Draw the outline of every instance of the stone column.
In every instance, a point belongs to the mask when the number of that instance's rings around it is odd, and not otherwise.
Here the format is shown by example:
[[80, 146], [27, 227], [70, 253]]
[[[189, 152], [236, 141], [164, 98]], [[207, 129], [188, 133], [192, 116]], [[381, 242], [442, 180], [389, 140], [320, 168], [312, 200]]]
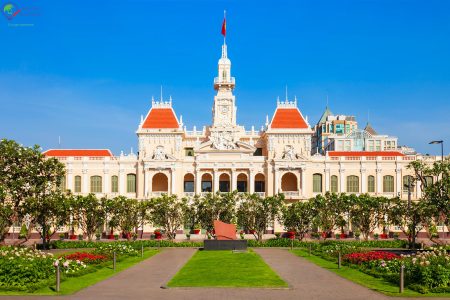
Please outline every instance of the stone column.
[[202, 175], [200, 171], [201, 170], [196, 170], [195, 175], [195, 185], [196, 185], [195, 189], [195, 193], [198, 195], [202, 192], [201, 187], [201, 179]]
[[119, 187], [119, 193], [120, 195], [124, 195], [126, 193], [126, 189], [125, 170], [123, 168], [119, 167], [119, 183], [118, 181]]
[[89, 179], [87, 175], [87, 169], [82, 169], [82, 187], [81, 191], [84, 195], [85, 194], [89, 193], [88, 185], [88, 181]]
[[69, 190], [74, 191], [74, 184], [73, 175], [73, 171], [72, 169], [68, 169], [67, 172], [67, 181], [66, 185], [67, 189], [71, 189]]
[[396, 183], [394, 191], [396, 194], [400, 196], [400, 198], [403, 198], [402, 177], [401, 169], [397, 168], [396, 167], [395, 173], [396, 171]]
[[362, 169], [360, 170], [361, 176], [361, 186], [360, 184], [361, 188], [360, 193], [365, 193], [369, 192], [367, 190], [367, 182], [366, 169]]
[[378, 168], [376, 170], [376, 190], [377, 194], [382, 194], [383, 190], [382, 186], [383, 186], [382, 178], [381, 174], [382, 170]]
[[172, 168], [170, 169], [171, 173], [171, 194], [175, 194], [177, 193], [176, 186], [176, 174], [175, 170], [177, 169], [174, 168]]
[[339, 169], [340, 179], [339, 177], [339, 181], [340, 191], [338, 192], [342, 193], [345, 192], [345, 169]]
[[299, 192], [299, 196], [300, 195], [306, 195], [306, 168], [301, 168], [301, 179], [300, 184], [301, 190], [301, 194]]
[[231, 183], [231, 191], [233, 191], [237, 190], [237, 173], [235, 169], [231, 169], [231, 177], [230, 175]]
[[104, 175], [103, 180], [103, 193], [106, 194], [110, 192], [109, 184], [110, 182], [109, 171], [108, 169], [104, 169], [103, 171]]
[[214, 193], [218, 191], [219, 189], [219, 174], [217, 169], [214, 169], [213, 172], [213, 190], [212, 192]]
[[325, 176], [325, 192], [330, 191], [330, 169], [326, 169], [324, 170]]
[[149, 193], [148, 176], [149, 178], [148, 174], [148, 171], [144, 166], [144, 197], [145, 199], [148, 198]]
[[253, 194], [255, 191], [254, 187], [255, 183], [255, 176], [254, 171], [255, 170], [251, 169], [249, 171], [249, 178], [248, 183], [249, 181], [249, 187], [248, 189], [249, 193]]
[[276, 167], [274, 167], [274, 195], [278, 194], [279, 192], [279, 185], [280, 187], [279, 182], [279, 169]]
[[148, 189], [147, 197], [151, 198], [152, 194], [152, 178], [154, 174], [155, 173], [149, 170], [147, 170], [147, 178], [148, 176], [147, 185], [147, 191]]

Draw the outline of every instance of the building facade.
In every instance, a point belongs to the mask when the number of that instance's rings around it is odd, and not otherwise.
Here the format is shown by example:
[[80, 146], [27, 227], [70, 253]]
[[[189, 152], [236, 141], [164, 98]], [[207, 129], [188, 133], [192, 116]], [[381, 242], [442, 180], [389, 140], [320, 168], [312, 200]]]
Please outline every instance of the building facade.
[[[263, 196], [284, 193], [287, 199], [292, 201], [308, 199], [318, 194], [327, 192], [366, 193], [379, 196], [407, 198], [407, 192], [403, 186], [412, 172], [407, 166], [412, 160], [421, 159], [431, 162], [438, 158], [402, 152], [397, 149], [397, 139], [377, 134], [370, 125], [359, 131], [355, 117], [335, 116], [327, 109], [318, 124], [312, 128], [299, 108], [296, 100], [277, 101], [275, 110], [271, 118], [267, 118], [264, 127], [247, 129], [237, 123], [236, 105], [234, 96], [235, 80], [231, 72], [231, 62], [227, 55], [227, 45], [224, 43], [218, 65], [218, 73], [214, 80], [214, 88], [217, 92], [212, 109], [212, 125], [197, 129], [187, 130], [182, 121], [175, 113], [171, 100], [152, 100], [152, 106], [145, 117], [141, 117], [136, 133], [138, 138], [138, 152], [125, 155], [115, 156], [107, 149], [51, 149], [44, 152], [47, 157], [56, 157], [66, 165], [65, 188], [76, 194], [94, 193], [99, 196], [113, 197], [123, 195], [131, 198], [144, 199], [158, 196], [164, 193], [190, 197], [196, 194], [220, 191], [225, 192], [237, 190], [241, 192], [258, 193]], [[412, 198], [419, 199], [421, 195], [421, 186], [415, 186]]]

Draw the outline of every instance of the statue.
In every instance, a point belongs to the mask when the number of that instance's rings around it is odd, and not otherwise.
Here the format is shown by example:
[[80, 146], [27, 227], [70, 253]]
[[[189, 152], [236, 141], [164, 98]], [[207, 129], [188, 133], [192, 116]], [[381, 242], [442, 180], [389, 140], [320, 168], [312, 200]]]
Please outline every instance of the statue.
[[159, 146], [154, 150], [153, 159], [158, 160], [164, 160], [166, 159], [166, 155], [164, 151], [164, 147], [163, 146]]
[[297, 158], [297, 155], [294, 149], [291, 145], [287, 145], [286, 147], [285, 145], [285, 149], [283, 153], [283, 158], [289, 160], [293, 160]]

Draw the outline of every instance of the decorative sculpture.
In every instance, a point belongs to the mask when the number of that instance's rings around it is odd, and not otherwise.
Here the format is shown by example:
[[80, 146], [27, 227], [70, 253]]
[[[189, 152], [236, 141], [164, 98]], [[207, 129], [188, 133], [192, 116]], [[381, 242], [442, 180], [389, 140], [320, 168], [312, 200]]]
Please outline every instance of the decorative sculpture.
[[222, 222], [218, 220], [214, 220], [214, 228], [217, 240], [236, 240], [236, 226], [233, 224], [229, 224]]
[[292, 160], [297, 159], [297, 155], [294, 149], [291, 145], [286, 145], [283, 154], [283, 158], [288, 160]]
[[167, 158], [165, 153], [164, 148], [163, 146], [159, 146], [154, 150], [153, 159], [158, 160], [165, 160]]

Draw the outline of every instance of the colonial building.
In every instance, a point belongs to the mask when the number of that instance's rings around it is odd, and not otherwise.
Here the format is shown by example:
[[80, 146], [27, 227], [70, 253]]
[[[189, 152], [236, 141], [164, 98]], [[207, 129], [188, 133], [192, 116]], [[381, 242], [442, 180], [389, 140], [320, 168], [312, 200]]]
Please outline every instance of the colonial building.
[[[212, 111], [212, 125], [197, 129], [187, 130], [181, 118], [177, 117], [171, 100], [152, 100], [152, 106], [145, 117], [141, 117], [137, 132], [139, 151], [135, 154], [115, 156], [107, 149], [51, 149], [44, 152], [47, 157], [56, 157], [66, 165], [67, 173], [64, 185], [75, 194], [95, 193], [99, 196], [113, 197], [119, 195], [140, 199], [146, 199], [166, 193], [189, 197], [197, 194], [220, 191], [225, 192], [235, 190], [266, 195], [282, 193], [292, 201], [306, 199], [325, 192], [367, 193], [389, 197], [398, 196], [406, 198], [407, 192], [403, 186], [411, 172], [406, 166], [415, 159], [434, 161], [435, 157], [405, 154], [397, 149], [397, 139], [376, 133], [369, 124], [364, 130], [359, 130], [354, 117], [334, 115], [327, 109], [318, 124], [313, 129], [298, 107], [296, 100], [277, 101], [274, 113], [261, 129], [247, 128], [238, 124], [234, 90], [236, 81], [231, 72], [231, 62], [227, 55], [227, 45], [223, 44], [221, 57], [218, 62], [218, 73], [214, 81], [215, 96]], [[415, 186], [412, 199], [418, 199], [421, 194], [420, 186]]]

